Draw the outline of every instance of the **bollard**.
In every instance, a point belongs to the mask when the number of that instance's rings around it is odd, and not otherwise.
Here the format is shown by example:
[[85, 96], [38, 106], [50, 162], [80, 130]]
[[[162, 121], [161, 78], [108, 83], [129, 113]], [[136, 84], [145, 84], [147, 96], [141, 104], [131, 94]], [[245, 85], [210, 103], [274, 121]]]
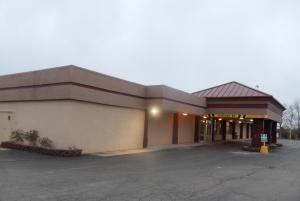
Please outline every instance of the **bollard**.
[[263, 145], [262, 147], [261, 145], [260, 152], [260, 153], [264, 154], [268, 154], [268, 146]]

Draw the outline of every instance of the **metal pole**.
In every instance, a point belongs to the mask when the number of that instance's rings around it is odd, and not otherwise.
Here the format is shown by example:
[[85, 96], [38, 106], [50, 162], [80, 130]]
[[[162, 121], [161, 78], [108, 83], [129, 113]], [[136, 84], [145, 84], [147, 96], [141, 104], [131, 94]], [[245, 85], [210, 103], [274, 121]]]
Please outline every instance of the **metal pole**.
[[263, 131], [262, 131], [264, 134], [264, 129], [265, 119], [263, 119]]

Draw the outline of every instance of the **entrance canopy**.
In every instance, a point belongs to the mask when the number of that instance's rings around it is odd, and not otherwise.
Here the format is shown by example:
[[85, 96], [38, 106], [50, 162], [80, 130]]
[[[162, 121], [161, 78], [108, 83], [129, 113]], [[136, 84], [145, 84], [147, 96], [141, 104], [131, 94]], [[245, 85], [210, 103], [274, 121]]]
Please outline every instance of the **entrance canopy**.
[[269, 119], [278, 122], [282, 122], [282, 114], [285, 109], [285, 107], [271, 95], [266, 93], [234, 81], [214, 87], [192, 93], [200, 97], [205, 97], [207, 101], [207, 114], [213, 116], [217, 118], [229, 118], [235, 119], [239, 118], [244, 119]]

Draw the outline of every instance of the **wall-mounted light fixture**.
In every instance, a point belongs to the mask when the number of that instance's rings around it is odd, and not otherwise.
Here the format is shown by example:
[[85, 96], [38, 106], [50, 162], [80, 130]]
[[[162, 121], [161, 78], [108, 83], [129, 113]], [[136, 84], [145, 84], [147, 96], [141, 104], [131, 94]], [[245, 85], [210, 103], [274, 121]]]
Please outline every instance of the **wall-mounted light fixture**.
[[160, 110], [156, 107], [151, 107], [150, 110], [150, 114], [153, 116], [158, 116], [160, 112]]
[[222, 118], [217, 119], [220, 121], [222, 121]]
[[182, 113], [183, 116], [187, 116], [189, 114], [187, 113]]
[[253, 122], [255, 120], [251, 119], [250, 118], [250, 122]]
[[203, 119], [207, 119], [207, 116], [203, 116]]

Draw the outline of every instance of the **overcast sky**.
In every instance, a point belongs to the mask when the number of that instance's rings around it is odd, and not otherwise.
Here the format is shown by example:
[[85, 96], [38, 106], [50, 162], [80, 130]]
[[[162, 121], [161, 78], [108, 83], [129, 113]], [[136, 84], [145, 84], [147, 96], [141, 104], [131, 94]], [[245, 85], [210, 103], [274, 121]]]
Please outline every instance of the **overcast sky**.
[[165, 84], [188, 92], [192, 92], [226, 82], [235, 80], [253, 87], [258, 84], [261, 90], [270, 93], [283, 102], [292, 102], [296, 98], [300, 98], [300, 0], [274, 0], [125, 0], [0, 0], [0, 74], [4, 74], [72, 64], [91, 69], [103, 73], [147, 85], [156, 84]]

